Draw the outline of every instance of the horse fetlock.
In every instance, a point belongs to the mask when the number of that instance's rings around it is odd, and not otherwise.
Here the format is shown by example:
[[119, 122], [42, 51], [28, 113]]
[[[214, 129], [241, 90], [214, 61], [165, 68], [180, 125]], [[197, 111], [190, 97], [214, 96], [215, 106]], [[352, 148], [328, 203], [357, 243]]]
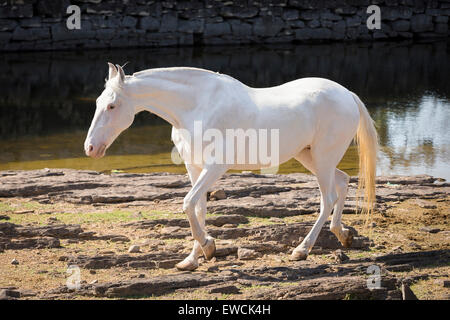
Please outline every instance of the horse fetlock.
[[199, 265], [198, 262], [197, 258], [196, 258], [191, 255], [190, 255], [183, 260], [184, 261], [179, 262], [176, 266], [177, 269], [181, 271], [192, 271], [198, 268]]
[[210, 260], [214, 257], [216, 252], [216, 248], [214, 238], [210, 237], [212, 236], [207, 236], [205, 242], [201, 247], [202, 250], [206, 260]]

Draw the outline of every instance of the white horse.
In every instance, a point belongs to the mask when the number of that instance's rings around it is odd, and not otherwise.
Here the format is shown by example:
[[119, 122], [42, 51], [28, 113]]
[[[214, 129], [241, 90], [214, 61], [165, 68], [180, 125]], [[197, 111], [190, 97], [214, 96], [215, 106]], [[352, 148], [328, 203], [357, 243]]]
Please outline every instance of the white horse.
[[[355, 135], [359, 147], [360, 169], [359, 187], [363, 189], [367, 211], [372, 209], [375, 197], [375, 178], [376, 154], [378, 146], [377, 135], [373, 122], [365, 106], [355, 94], [335, 82], [320, 78], [303, 78], [274, 87], [266, 88], [251, 88], [229, 76], [201, 69], [184, 67], [151, 69], [135, 73], [131, 76], [126, 76], [121, 66], [109, 64], [109, 76], [104, 90], [96, 102], [96, 110], [84, 146], [86, 155], [99, 159], [120, 133], [131, 125], [136, 113], [146, 110], [164, 119], [172, 125], [172, 138], [181, 156], [195, 152], [193, 142], [182, 132], [188, 132], [194, 137], [194, 121], [201, 121], [204, 129], [212, 128], [224, 133], [226, 129], [279, 129], [279, 164], [294, 158], [317, 177], [321, 195], [320, 214], [315, 224], [299, 246], [292, 251], [291, 260], [305, 260], [315, 242], [324, 223], [333, 212], [330, 228], [344, 246], [351, 246], [352, 233], [342, 225], [341, 218], [350, 176], [336, 168]], [[181, 270], [195, 270], [198, 266], [198, 258], [203, 254], [209, 261], [215, 254], [215, 241], [205, 230], [205, 220], [207, 199], [206, 193], [219, 178], [229, 169], [245, 170], [262, 168], [267, 165], [262, 163], [222, 163], [213, 159], [203, 159], [199, 164], [183, 157], [192, 187], [184, 199], [183, 210], [188, 217], [194, 241], [193, 251], [176, 266]]]

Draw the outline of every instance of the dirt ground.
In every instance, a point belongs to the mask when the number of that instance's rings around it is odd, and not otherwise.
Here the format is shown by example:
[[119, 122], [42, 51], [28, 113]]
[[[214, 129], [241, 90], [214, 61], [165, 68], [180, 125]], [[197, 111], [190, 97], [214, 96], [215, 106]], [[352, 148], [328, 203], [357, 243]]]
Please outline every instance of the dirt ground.
[[[438, 199], [412, 199], [388, 202], [388, 209], [374, 213], [368, 226], [364, 226], [365, 217], [360, 214], [344, 214], [343, 221], [345, 225], [353, 227], [361, 238], [368, 237], [367, 248], [329, 248], [316, 246], [305, 262], [289, 261], [289, 254], [298, 241], [278, 241], [259, 236], [268, 230], [275, 236], [278, 229], [287, 233], [292, 232], [285, 227], [305, 224], [309, 228], [316, 218], [315, 213], [282, 217], [237, 217], [220, 225], [221, 214], [208, 214], [208, 218], [220, 227], [209, 225], [209, 230], [217, 230], [216, 243], [220, 255], [210, 261], [200, 260], [200, 267], [193, 273], [177, 271], [173, 266], [190, 252], [193, 243], [183, 213], [169, 212], [163, 203], [159, 209], [157, 203], [149, 210], [148, 206], [125, 206], [121, 204], [73, 204], [65, 202], [43, 203], [27, 198], [11, 197], [0, 199], [0, 223], [10, 223], [21, 227], [20, 236], [0, 251], [0, 285], [6, 298], [35, 299], [108, 299], [123, 298], [150, 299], [370, 299], [401, 299], [401, 283], [405, 283], [419, 299], [450, 299], [449, 283], [450, 267], [449, 253], [450, 245], [450, 230], [448, 223], [450, 212], [450, 196]], [[363, 284], [369, 276], [365, 270], [373, 263], [380, 265], [382, 282], [386, 279], [389, 288], [381, 295], [373, 295]], [[80, 289], [68, 289], [66, 283], [74, 274], [68, 265], [78, 265], [80, 272]], [[238, 252], [242, 247], [252, 251], [253, 255], [245, 259], [238, 258]], [[27, 231], [29, 239], [44, 238], [43, 244], [16, 242], [27, 237]], [[80, 229], [54, 231], [54, 227], [79, 225]], [[138, 253], [127, 253], [131, 245], [139, 245], [140, 249]], [[32, 231], [41, 227], [49, 227], [36, 236]], [[407, 260], [416, 253], [423, 256]], [[51, 245], [56, 238], [59, 243]], [[404, 262], [391, 262], [396, 259]]]

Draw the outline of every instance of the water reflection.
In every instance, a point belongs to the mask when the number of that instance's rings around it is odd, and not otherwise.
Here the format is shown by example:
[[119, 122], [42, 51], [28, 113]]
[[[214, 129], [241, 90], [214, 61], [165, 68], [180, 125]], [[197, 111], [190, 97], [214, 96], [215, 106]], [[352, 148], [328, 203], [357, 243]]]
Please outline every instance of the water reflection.
[[[124, 133], [112, 147], [107, 158], [99, 161], [84, 158], [82, 144], [93, 113], [95, 99], [102, 90], [107, 69], [106, 60], [118, 63], [130, 62], [126, 68], [127, 73], [153, 67], [174, 66], [195, 66], [226, 73], [249, 85], [257, 87], [271, 86], [301, 77], [316, 76], [329, 78], [342, 84], [358, 94], [366, 104], [377, 125], [382, 147], [379, 174], [410, 174], [427, 173], [450, 179], [448, 126], [450, 114], [450, 83], [448, 79], [450, 64], [447, 41], [421, 44], [378, 43], [373, 45], [357, 44], [299, 45], [196, 48], [177, 48], [101, 51], [2, 54], [0, 81], [0, 142], [3, 152], [0, 156], [0, 169], [27, 169], [45, 167], [60, 167], [89, 168], [97, 170], [124, 169], [135, 171], [183, 171], [182, 167], [173, 166], [170, 162], [170, 127], [150, 114], [139, 114], [132, 129]], [[351, 147], [340, 166], [354, 175], [357, 169], [355, 149]], [[300, 171], [300, 167], [293, 161], [282, 167], [282, 172]]]

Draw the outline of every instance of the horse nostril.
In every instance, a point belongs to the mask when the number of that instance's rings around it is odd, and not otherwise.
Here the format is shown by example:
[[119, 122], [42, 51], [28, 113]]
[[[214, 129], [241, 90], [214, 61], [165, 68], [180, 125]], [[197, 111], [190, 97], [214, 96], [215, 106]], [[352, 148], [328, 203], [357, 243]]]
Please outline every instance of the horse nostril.
[[88, 150], [90, 152], [92, 152], [94, 148], [93, 145], [89, 145]]

